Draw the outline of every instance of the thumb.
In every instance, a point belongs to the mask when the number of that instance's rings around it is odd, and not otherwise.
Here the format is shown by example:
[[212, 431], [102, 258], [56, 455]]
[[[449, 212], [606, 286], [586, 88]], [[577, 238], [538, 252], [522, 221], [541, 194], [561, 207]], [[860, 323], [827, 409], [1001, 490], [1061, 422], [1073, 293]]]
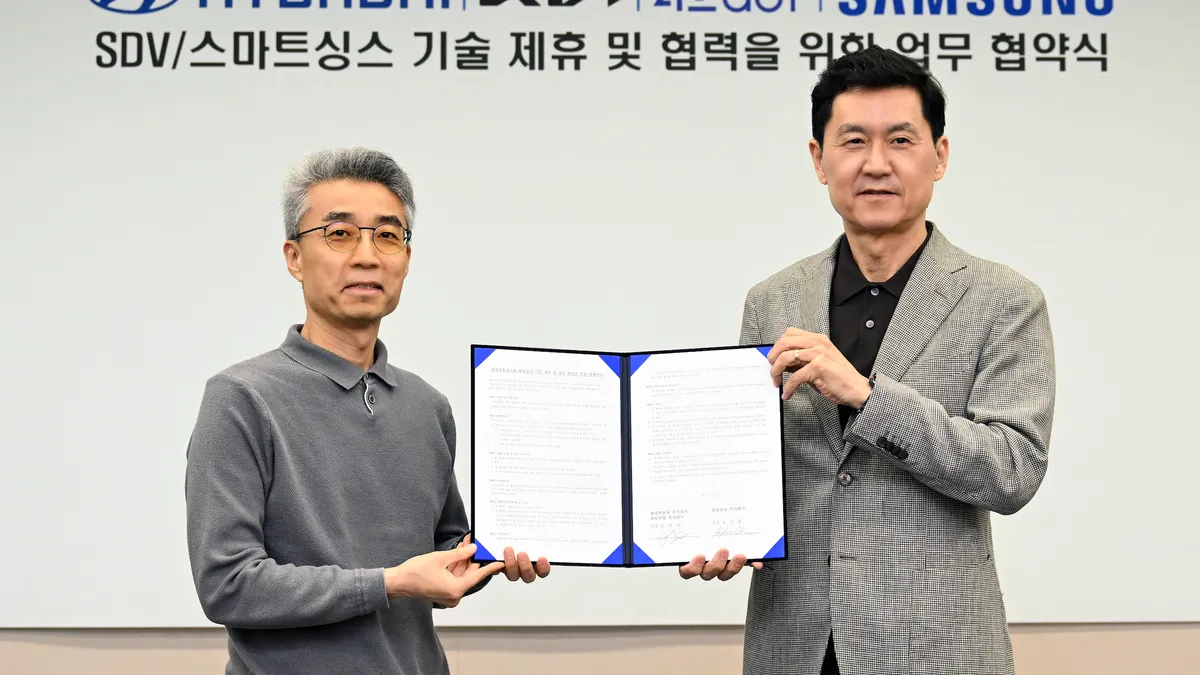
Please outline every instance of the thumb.
[[475, 544], [466, 544], [468, 545], [458, 547], [442, 552], [442, 561], [448, 566], [455, 563], [469, 560], [472, 555], [476, 552], [477, 548]]

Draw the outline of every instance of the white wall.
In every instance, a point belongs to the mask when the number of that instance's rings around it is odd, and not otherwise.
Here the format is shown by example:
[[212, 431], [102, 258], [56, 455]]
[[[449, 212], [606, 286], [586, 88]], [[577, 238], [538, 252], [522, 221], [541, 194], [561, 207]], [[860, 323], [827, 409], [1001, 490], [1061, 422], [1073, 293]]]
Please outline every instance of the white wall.
[[[0, 506], [5, 545], [0, 561], [0, 626], [204, 626], [187, 571], [182, 484], [185, 446], [205, 378], [232, 362], [274, 347], [302, 313], [299, 292], [282, 265], [278, 193], [284, 169], [303, 152], [358, 143], [393, 152], [415, 177], [419, 205], [413, 269], [400, 309], [383, 330], [397, 364], [422, 374], [452, 398], [462, 439], [469, 438], [467, 347], [474, 342], [581, 348], [650, 349], [736, 342], [743, 294], [752, 283], [831, 242], [841, 227], [807, 159], [808, 91], [817, 75], [797, 53], [803, 32], [868, 33], [889, 46], [903, 33], [969, 33], [972, 59], [953, 72], [944, 61], [932, 66], [949, 92], [950, 167], [930, 213], [957, 245], [1009, 264], [1041, 284], [1049, 299], [1056, 339], [1060, 388], [1049, 476], [1039, 497], [1021, 514], [996, 520], [998, 559], [1012, 622], [1200, 620], [1200, 582], [1195, 574], [1198, 444], [1191, 427], [1197, 367], [1192, 264], [1200, 240], [1191, 197], [1195, 191], [1196, 6], [1165, 0], [1119, 2], [1109, 16], [841, 16], [834, 2], [799, 2], [795, 12], [705, 13], [587, 0], [573, 7], [372, 10], [218, 7], [183, 0], [147, 16], [109, 13], [91, 4], [11, 0], [0, 6], [0, 174], [9, 236], [0, 251], [3, 299]], [[504, 584], [438, 619], [446, 625], [739, 623], [744, 613], [745, 579], [727, 585], [682, 583], [672, 570], [561, 570], [530, 588]], [[349, 31], [354, 50], [378, 30], [398, 65], [389, 69], [187, 68], [205, 30], [228, 50], [234, 31], [306, 31], [312, 48], [326, 31]], [[783, 47], [775, 73], [702, 62], [696, 72], [665, 71], [661, 41], [671, 31], [729, 31], [777, 33]], [[1107, 38], [1108, 70], [1070, 58], [1065, 70], [1031, 60], [1025, 72], [997, 72], [989, 36], [1003, 31]], [[581, 72], [511, 68], [513, 31], [581, 31], [589, 42]], [[492, 42], [491, 66], [484, 72], [413, 66], [425, 49], [415, 32], [445, 30], [452, 41], [472, 31]], [[168, 34], [164, 67], [106, 68], [96, 37], [105, 31]], [[608, 71], [607, 32], [641, 31], [642, 71]], [[458, 475], [469, 486], [465, 443]]]

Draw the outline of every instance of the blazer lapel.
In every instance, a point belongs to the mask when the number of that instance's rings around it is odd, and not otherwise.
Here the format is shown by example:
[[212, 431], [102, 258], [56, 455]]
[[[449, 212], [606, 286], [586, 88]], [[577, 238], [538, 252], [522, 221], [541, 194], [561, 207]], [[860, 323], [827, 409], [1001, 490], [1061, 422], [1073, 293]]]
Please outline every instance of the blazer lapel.
[[926, 247], [902, 293], [874, 364], [875, 371], [897, 381], [901, 379], [935, 334], [967, 289], [966, 275], [956, 274], [967, 265], [935, 226]]
[[[786, 294], [792, 326], [816, 333], [829, 335], [829, 307], [830, 291], [839, 237], [832, 246], [815, 259], [814, 265], [808, 268], [808, 275], [793, 277], [791, 287]], [[847, 453], [845, 442], [842, 438], [841, 425], [837, 406], [811, 387], [802, 385], [796, 393], [807, 396], [832, 451], [841, 462]]]

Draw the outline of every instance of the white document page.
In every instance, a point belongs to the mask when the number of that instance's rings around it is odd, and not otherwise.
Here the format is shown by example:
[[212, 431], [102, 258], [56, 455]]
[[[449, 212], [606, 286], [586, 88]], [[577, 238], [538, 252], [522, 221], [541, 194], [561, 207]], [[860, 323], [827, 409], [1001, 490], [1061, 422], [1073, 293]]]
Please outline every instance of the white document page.
[[621, 391], [619, 374], [598, 355], [506, 349], [496, 349], [475, 368], [473, 415], [475, 492], [472, 496], [474, 540], [496, 559], [503, 559], [505, 546], [528, 553], [533, 561], [543, 555], [552, 563], [602, 564], [622, 544]]
[[698, 554], [711, 559], [721, 547], [751, 559], [783, 557], [781, 538], [785, 535], [780, 390], [773, 383], [765, 355], [755, 347], [659, 354], [631, 359], [630, 396], [633, 538], [644, 562], [685, 563]]

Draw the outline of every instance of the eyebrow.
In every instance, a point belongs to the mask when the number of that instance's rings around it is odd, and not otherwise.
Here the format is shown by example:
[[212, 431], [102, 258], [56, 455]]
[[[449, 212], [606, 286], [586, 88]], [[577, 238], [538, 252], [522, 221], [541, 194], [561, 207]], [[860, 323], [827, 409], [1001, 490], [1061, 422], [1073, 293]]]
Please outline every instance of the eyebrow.
[[[354, 213], [343, 211], [331, 211], [325, 215], [322, 221], [323, 223], [342, 222], [353, 222], [356, 217]], [[397, 216], [388, 214], [377, 217], [376, 221], [378, 225], [392, 224], [399, 227], [406, 228], [404, 222]]]
[[[908, 122], [902, 122], [891, 125], [887, 130], [887, 133], [905, 132], [916, 133], [916, 129], [914, 125]], [[867, 133], [865, 127], [857, 124], [843, 124], [838, 130], [838, 135], [842, 135], [850, 133]]]

